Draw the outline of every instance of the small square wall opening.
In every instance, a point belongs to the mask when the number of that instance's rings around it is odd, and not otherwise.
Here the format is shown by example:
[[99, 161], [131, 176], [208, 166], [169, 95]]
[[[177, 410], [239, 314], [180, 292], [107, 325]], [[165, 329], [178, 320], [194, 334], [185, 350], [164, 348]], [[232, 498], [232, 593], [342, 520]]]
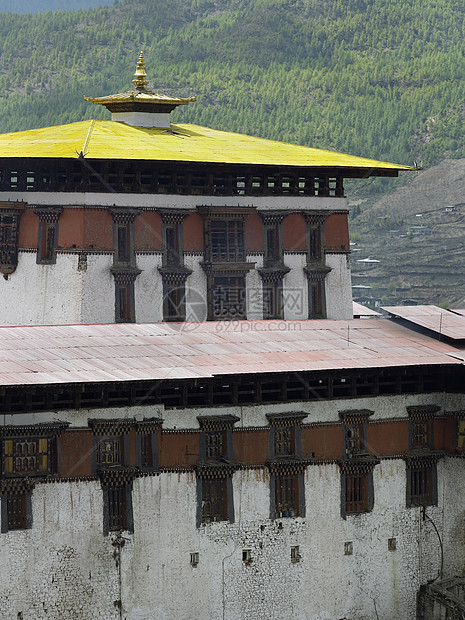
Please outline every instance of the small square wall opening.
[[388, 550], [391, 551], [396, 551], [397, 546], [397, 542], [396, 538], [392, 538], [388, 539]]
[[190, 554], [190, 563], [192, 567], [197, 567], [197, 566], [199, 562], [199, 554], [198, 552], [194, 552]]
[[352, 555], [353, 553], [353, 542], [345, 542], [344, 545], [344, 554], [347, 555]]
[[250, 549], [246, 549], [242, 551], [242, 560], [245, 565], [250, 565], [252, 562], [252, 554]]
[[300, 562], [301, 558], [300, 552], [300, 548], [297, 544], [297, 546], [291, 546], [291, 562], [294, 563]]

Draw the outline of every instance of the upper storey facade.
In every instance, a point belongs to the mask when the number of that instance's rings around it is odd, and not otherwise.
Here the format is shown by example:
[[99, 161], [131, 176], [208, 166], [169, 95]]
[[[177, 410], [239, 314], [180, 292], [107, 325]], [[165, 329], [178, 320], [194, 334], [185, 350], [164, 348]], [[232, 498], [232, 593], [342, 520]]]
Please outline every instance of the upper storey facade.
[[130, 92], [87, 100], [107, 106], [113, 116], [111, 121], [87, 121], [0, 136], [0, 270], [3, 274], [1, 324], [138, 322], [262, 318], [347, 318], [352, 317], [347, 209], [342, 180], [349, 177], [394, 176], [408, 167], [185, 124], [171, 124], [170, 111], [195, 99], [159, 95], [146, 89], [148, 82], [141, 53]]

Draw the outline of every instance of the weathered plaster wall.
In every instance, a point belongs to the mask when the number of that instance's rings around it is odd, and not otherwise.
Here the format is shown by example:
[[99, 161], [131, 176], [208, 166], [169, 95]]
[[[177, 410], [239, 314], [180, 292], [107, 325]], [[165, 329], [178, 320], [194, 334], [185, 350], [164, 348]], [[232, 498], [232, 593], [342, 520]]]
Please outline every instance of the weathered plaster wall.
[[351, 281], [351, 273], [347, 254], [333, 253], [326, 253], [326, 265], [332, 268], [327, 276], [325, 288], [326, 294], [326, 300], [327, 318], [332, 319], [346, 319], [353, 318], [353, 313]]
[[[304, 401], [288, 403], [270, 403], [265, 405], [243, 406], [215, 406], [214, 411], [210, 408], [194, 407], [165, 409], [163, 405], [147, 405], [137, 404], [132, 407], [110, 407], [103, 409], [98, 408], [74, 410], [68, 413], [55, 411], [21, 414], [21, 424], [33, 424], [56, 421], [57, 417], [62, 421], [70, 421], [70, 428], [87, 428], [89, 418], [110, 419], [132, 419], [141, 420], [145, 418], [158, 417], [163, 418], [163, 428], [176, 430], [199, 429], [198, 416], [219, 415], [234, 415], [239, 417], [239, 421], [235, 424], [235, 428], [248, 427], [270, 427], [266, 415], [292, 411], [307, 412], [308, 416], [304, 419], [304, 424], [319, 423], [340, 423], [339, 411], [350, 409], [369, 409], [375, 411], [369, 421], [407, 419], [407, 406], [421, 405], [437, 405], [444, 411], [456, 411], [465, 409], [465, 396], [460, 394], [433, 393], [417, 395], [413, 394], [345, 399], [319, 400], [312, 402]], [[14, 425], [19, 422], [16, 414], [2, 414], [3, 425]], [[235, 325], [228, 328], [235, 329]]]
[[[239, 471], [233, 477], [235, 523], [213, 523], [196, 528], [196, 482], [194, 473], [168, 473], [135, 479], [133, 496], [135, 534], [122, 533], [122, 546], [115, 544], [117, 537], [102, 535], [102, 493], [98, 481], [37, 484], [32, 497], [33, 529], [1, 534], [0, 561], [5, 577], [0, 598], [0, 616], [15, 619], [21, 611], [23, 619], [50, 618], [106, 618], [189, 620], [193, 618], [323, 620], [346, 618], [353, 620], [411, 620], [415, 615], [415, 596], [420, 584], [436, 577], [441, 564], [438, 537], [428, 520], [423, 520], [421, 508], [405, 508], [405, 463], [400, 458], [381, 462], [374, 470], [375, 506], [371, 513], [340, 518], [340, 476], [337, 464], [310, 466], [305, 474], [306, 512], [305, 518], [269, 520], [269, 475], [266, 469]], [[463, 528], [463, 501], [457, 493], [463, 461], [451, 458], [438, 468], [439, 506], [426, 509], [440, 531], [445, 551], [444, 578], [459, 572], [464, 564], [464, 546], [456, 542]], [[291, 546], [299, 545], [301, 562], [291, 563]], [[252, 564], [243, 564], [242, 551], [251, 549]], [[199, 564], [195, 568], [190, 565], [190, 553], [199, 552]], [[396, 538], [396, 551], [387, 550], [389, 538]], [[352, 542], [353, 554], [344, 555], [345, 542]], [[118, 600], [122, 605], [120, 617]]]
[[99, 483], [93, 481], [36, 485], [32, 496], [33, 528], [29, 530], [18, 530], [1, 535], [0, 550], [0, 562], [3, 572], [0, 599], [0, 617], [28, 620], [39, 618], [68, 619], [119, 619], [118, 609], [113, 604], [119, 599], [118, 576], [113, 557], [114, 550], [110, 537], [102, 536], [102, 496]]
[[137, 254], [137, 265], [142, 273], [137, 277], [134, 285], [135, 307], [135, 315], [137, 323], [156, 322], [163, 321], [163, 283], [159, 272], [158, 267], [162, 265], [162, 257], [161, 253], [155, 254]]
[[195, 323], [207, 320], [207, 298], [206, 294], [207, 286], [207, 278], [205, 273], [200, 264], [203, 260], [203, 254], [197, 253], [184, 254], [184, 263], [186, 267], [192, 270], [192, 274], [187, 278], [185, 286], [186, 302], [186, 321]]
[[46, 324], [81, 323], [81, 299], [83, 287], [82, 272], [77, 272], [78, 256], [74, 254], [58, 254], [56, 265], [36, 265], [36, 252], [19, 252], [17, 271], [8, 276], [8, 280], [0, 279], [0, 325], [23, 325]]
[[[87, 271], [79, 272], [82, 279], [82, 290], [81, 294], [82, 310], [81, 319], [79, 322], [86, 324], [103, 323], [112, 323], [115, 319], [115, 290], [114, 279], [110, 271], [113, 260], [112, 254], [97, 255], [89, 254], [87, 257]], [[71, 320], [65, 320], [66, 323], [71, 323]]]
[[284, 311], [284, 318], [290, 320], [299, 320], [308, 318], [308, 281], [303, 270], [306, 264], [306, 255], [303, 251], [302, 253], [284, 253], [284, 263], [292, 270], [284, 276], [283, 285]]

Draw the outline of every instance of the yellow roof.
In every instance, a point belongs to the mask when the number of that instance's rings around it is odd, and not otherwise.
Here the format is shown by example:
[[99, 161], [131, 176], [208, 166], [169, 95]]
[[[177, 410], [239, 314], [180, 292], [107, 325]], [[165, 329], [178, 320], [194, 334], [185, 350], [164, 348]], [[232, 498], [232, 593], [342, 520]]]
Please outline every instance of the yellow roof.
[[0, 135], [0, 158], [78, 158], [81, 154], [90, 159], [127, 159], [170, 161], [203, 162], [238, 164], [320, 167], [364, 168], [369, 175], [381, 171], [412, 170], [410, 167], [363, 158], [340, 153], [258, 138], [242, 134], [220, 131], [190, 124], [171, 124], [171, 130], [156, 128], [133, 127], [122, 122], [94, 120]]

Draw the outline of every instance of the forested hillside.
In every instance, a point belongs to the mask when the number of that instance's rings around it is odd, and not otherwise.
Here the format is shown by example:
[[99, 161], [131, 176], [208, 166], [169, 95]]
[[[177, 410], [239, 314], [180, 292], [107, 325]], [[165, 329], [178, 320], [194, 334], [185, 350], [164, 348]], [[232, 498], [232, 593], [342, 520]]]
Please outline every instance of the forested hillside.
[[465, 155], [463, 116], [465, 109], [465, 5], [460, 0], [197, 0], [118, 0], [111, 6], [73, 12], [63, 11], [30, 15], [1, 14], [0, 26], [0, 131], [5, 132], [96, 117], [107, 112], [84, 102], [84, 95], [98, 96], [129, 88], [139, 50], [144, 49], [149, 75], [156, 90], [183, 95], [197, 94], [198, 102], [176, 112], [176, 119], [273, 138], [409, 164], [416, 160], [428, 166], [445, 156], [458, 157]]
[[66, 0], [65, 5], [63, 0], [0, 0], [0, 13], [4, 13], [9, 12], [22, 14], [62, 10], [72, 11], [80, 9], [86, 9], [94, 7], [113, 4], [113, 0]]

